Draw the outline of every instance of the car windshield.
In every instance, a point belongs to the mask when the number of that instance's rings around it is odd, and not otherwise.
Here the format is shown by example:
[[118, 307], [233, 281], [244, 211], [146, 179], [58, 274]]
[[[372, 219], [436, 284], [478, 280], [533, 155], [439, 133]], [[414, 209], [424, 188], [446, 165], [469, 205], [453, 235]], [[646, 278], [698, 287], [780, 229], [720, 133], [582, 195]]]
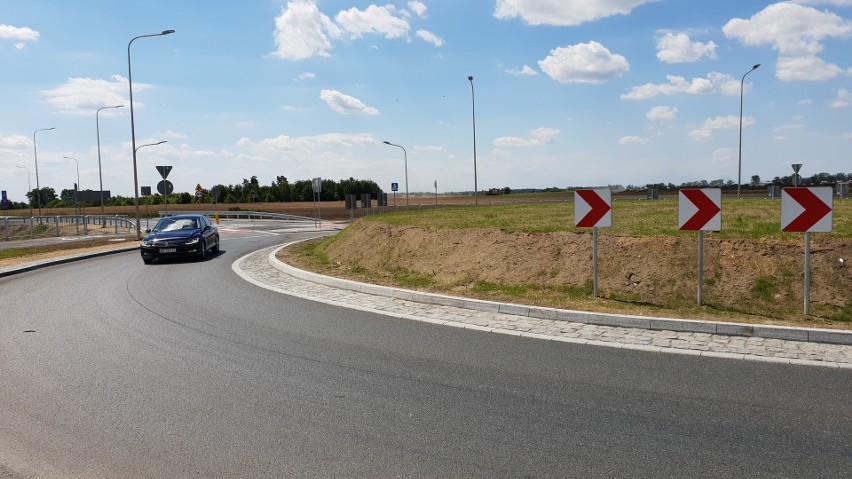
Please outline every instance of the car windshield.
[[152, 231], [157, 232], [172, 231], [186, 229], [199, 229], [198, 222], [196, 218], [164, 218], [158, 221], [158, 222]]

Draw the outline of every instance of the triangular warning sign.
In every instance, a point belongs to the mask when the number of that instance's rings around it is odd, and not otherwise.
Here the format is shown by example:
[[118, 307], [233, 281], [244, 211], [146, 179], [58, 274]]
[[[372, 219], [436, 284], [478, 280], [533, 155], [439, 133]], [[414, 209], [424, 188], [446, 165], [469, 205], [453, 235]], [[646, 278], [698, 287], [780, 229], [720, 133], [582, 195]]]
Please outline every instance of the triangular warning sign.
[[172, 169], [172, 166], [156, 166], [157, 171], [158, 171], [163, 179], [166, 179]]

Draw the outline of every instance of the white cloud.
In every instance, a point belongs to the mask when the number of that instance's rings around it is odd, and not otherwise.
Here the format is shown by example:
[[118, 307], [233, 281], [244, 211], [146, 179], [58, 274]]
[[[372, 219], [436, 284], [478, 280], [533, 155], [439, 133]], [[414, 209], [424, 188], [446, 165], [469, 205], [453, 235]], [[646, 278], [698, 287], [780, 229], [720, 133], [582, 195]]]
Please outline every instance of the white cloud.
[[[358, 39], [368, 35], [378, 35], [388, 39], [409, 39], [411, 12], [405, 9], [399, 10], [392, 4], [381, 6], [372, 4], [362, 10], [355, 7], [339, 11], [333, 20], [320, 11], [315, 0], [290, 0], [275, 20], [276, 27], [274, 33], [277, 49], [271, 55], [286, 60], [301, 60], [314, 57], [330, 57], [333, 47], [332, 40], [340, 39], [346, 34], [353, 39]], [[441, 48], [445, 43], [444, 39], [426, 29], [420, 29], [414, 34], [419, 38]], [[427, 7], [424, 3], [417, 1], [409, 1], [408, 8], [420, 18], [426, 18]], [[378, 45], [373, 45], [369, 48], [378, 49]]]
[[416, 31], [416, 36], [428, 42], [433, 44], [438, 47], [444, 46], [444, 40], [436, 35], [426, 30], [421, 29]]
[[661, 61], [668, 63], [687, 63], [699, 61], [703, 56], [712, 59], [716, 59], [716, 44], [712, 41], [705, 43], [691, 41], [688, 35], [683, 33], [674, 34], [670, 33], [666, 33], [659, 41], [657, 45], [657, 58]]
[[332, 47], [329, 36], [335, 38], [340, 36], [342, 32], [326, 15], [322, 14], [312, 0], [292, 0], [283, 8], [281, 13], [275, 20], [276, 26], [274, 36], [277, 48], [273, 55], [279, 58], [287, 60], [301, 60], [316, 56], [327, 57], [331, 56], [328, 52]]
[[852, 6], [852, 0], [792, 0], [792, 3], [802, 4], [821, 5], [850, 6]]
[[338, 91], [323, 89], [320, 94], [320, 98], [326, 102], [331, 109], [337, 113], [344, 115], [364, 114], [373, 116], [379, 114], [377, 108], [369, 107], [361, 101], [356, 98], [346, 95]]
[[359, 10], [353, 7], [348, 10], [341, 11], [336, 15], [335, 20], [340, 27], [350, 34], [352, 38], [359, 38], [366, 34], [372, 34], [381, 35], [389, 39], [402, 38], [407, 36], [410, 26], [404, 19], [394, 16], [395, 7], [391, 5], [381, 6], [371, 5], [365, 10]]
[[[713, 85], [714, 90], [726, 96], [739, 96], [741, 85], [740, 79], [734, 77], [730, 75], [717, 72], [711, 72], [707, 77]], [[751, 83], [746, 83], [743, 87], [744, 91], [748, 91]]]
[[308, 80], [317, 78], [315, 74], [311, 72], [303, 72], [296, 78], [300, 81]]
[[506, 69], [506, 73], [517, 76], [537, 76], [539, 73], [527, 65], [524, 65], [520, 70]]
[[620, 95], [622, 100], [646, 100], [661, 95], [671, 95], [684, 93], [693, 95], [708, 94], [716, 91], [729, 96], [739, 95], [740, 89], [740, 81], [728, 75], [712, 71], [706, 78], [694, 78], [688, 82], [684, 77], [667, 75], [668, 83], [660, 84], [649, 83], [632, 87], [628, 93]]
[[0, 148], [27, 148], [32, 147], [32, 141], [30, 137], [25, 135], [13, 135], [9, 136], [0, 136]]
[[805, 55], [801, 56], [780, 56], [776, 64], [776, 77], [782, 81], [820, 81], [829, 80], [843, 73], [843, 70], [836, 65], [827, 63], [815, 55]]
[[852, 24], [835, 14], [787, 2], [771, 4], [747, 20], [736, 18], [729, 21], [722, 29], [728, 38], [738, 38], [743, 44], [751, 46], [770, 45], [784, 55], [796, 56], [819, 53], [823, 48], [819, 41], [828, 38], [842, 38], [852, 34]]
[[530, 136], [527, 138], [516, 137], [510, 136], [495, 138], [492, 143], [497, 148], [504, 149], [514, 147], [527, 147], [547, 145], [553, 142], [556, 136], [560, 135], [560, 130], [553, 128], [539, 128], [530, 131]]
[[188, 139], [188, 136], [186, 134], [172, 131], [173, 130], [167, 130], [160, 135], [171, 139], [184, 140]]
[[421, 146], [419, 145], [415, 145], [412, 147], [412, 151], [434, 154], [447, 154], [447, 150], [444, 146], [430, 145], [425, 145]]
[[[698, 128], [690, 132], [690, 137], [696, 141], [706, 141], [712, 139], [714, 130], [725, 129], [735, 129], [739, 128], [739, 117], [734, 115], [728, 115], [726, 116], [719, 116], [707, 120]], [[746, 116], [743, 120], [743, 128], [755, 124], [754, 118]]]
[[638, 6], [655, 0], [509, 0], [497, 0], [494, 17], [503, 20], [519, 17], [530, 25], [546, 25], [569, 26], [578, 25], [584, 22], [596, 20], [614, 15], [627, 15]]
[[712, 156], [712, 162], [716, 164], [729, 164], [738, 158], [738, 149], [732, 148], [721, 148], [713, 151]]
[[236, 144], [241, 147], [258, 150], [288, 151], [297, 152], [314, 152], [328, 148], [342, 147], [369, 146], [375, 145], [378, 141], [371, 134], [356, 134], [328, 133], [319, 135], [300, 137], [292, 137], [285, 135], [254, 142], [247, 138], [241, 138]]
[[849, 91], [844, 88], [842, 88], [838, 91], [836, 99], [830, 104], [831, 108], [845, 108], [852, 104], [852, 96]]
[[656, 121], [663, 121], [672, 120], [676, 119], [678, 108], [677, 107], [659, 106], [655, 106], [649, 110], [646, 116], [649, 120]]
[[0, 24], [0, 39], [6, 39], [15, 40], [19, 42], [28, 42], [37, 41], [40, 35], [39, 32], [33, 30], [27, 27], [15, 27], [10, 25]]
[[843, 69], [835, 65], [827, 63], [816, 56], [824, 49], [821, 42], [826, 39], [849, 37], [852, 33], [852, 23], [831, 12], [823, 11], [789, 2], [771, 4], [749, 19], [732, 19], [722, 29], [727, 38], [735, 38], [745, 45], [752, 46], [769, 45], [780, 53], [776, 69], [776, 77], [782, 81], [820, 81], [833, 78], [843, 73]]
[[427, 9], [426, 5], [419, 1], [409, 1], [408, 4], [409, 9], [413, 11], [418, 17], [423, 18], [427, 17], [426, 13]]
[[[90, 114], [99, 107], [107, 105], [129, 104], [126, 95], [128, 91], [128, 83], [126, 79], [118, 75], [112, 75], [112, 81], [99, 79], [83, 78], [69, 78], [65, 84], [55, 88], [41, 92], [48, 103], [59, 109], [60, 113], [69, 114]], [[148, 89], [151, 85], [137, 82], [133, 85], [135, 94]], [[142, 103], [134, 100], [134, 107], [141, 107]]]
[[586, 83], [593, 84], [602, 83], [613, 78], [620, 76], [629, 70], [629, 64], [623, 56], [611, 53], [608, 49], [599, 43], [593, 41], [588, 43], [573, 45], [554, 49], [549, 56], [538, 62], [539, 68], [550, 77], [562, 83]]
[[649, 144], [652, 140], [649, 138], [645, 138], [637, 136], [625, 136], [620, 138], [618, 142], [620, 145], [624, 145], [637, 144], [642, 145]]

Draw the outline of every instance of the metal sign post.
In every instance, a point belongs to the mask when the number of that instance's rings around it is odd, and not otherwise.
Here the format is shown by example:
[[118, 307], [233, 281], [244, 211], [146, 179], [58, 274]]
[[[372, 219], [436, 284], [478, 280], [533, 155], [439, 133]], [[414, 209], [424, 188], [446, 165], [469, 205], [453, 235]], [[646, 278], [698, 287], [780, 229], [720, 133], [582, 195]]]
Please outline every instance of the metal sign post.
[[317, 229], [321, 229], [321, 198], [320, 196], [322, 188], [321, 183], [322, 182], [321, 177], [316, 177], [312, 179], [312, 186], [314, 202], [315, 211], [317, 220], [315, 222], [315, 226]]
[[697, 303], [700, 307], [703, 302], [703, 234], [703, 230], [698, 230], [698, 272]]
[[703, 231], [721, 231], [721, 189], [717, 188], [709, 189], [682, 189], [679, 193], [679, 229], [687, 231], [698, 231], [698, 283], [697, 302], [699, 306], [703, 303]]
[[598, 296], [598, 242], [597, 227], [611, 227], [612, 223], [611, 190], [607, 189], [585, 190], [576, 190], [574, 195], [575, 211], [575, 227], [591, 227], [593, 234], [593, 294], [596, 299]]
[[804, 282], [804, 289], [803, 310], [805, 315], [810, 315], [810, 281], [811, 247], [811, 240], [810, 236], [811, 234], [809, 231], [805, 233], [805, 259]]
[[172, 166], [156, 166], [157, 171], [161, 174], [162, 180], [158, 185], [158, 192], [163, 193], [164, 201], [164, 209], [167, 213], [168, 209], [167, 196], [171, 194], [173, 190], [173, 186], [171, 182], [167, 181], [167, 177], [172, 169]]
[[592, 228], [593, 236], [593, 296], [597, 299], [599, 290], [598, 285], [598, 230], [597, 226]]
[[799, 188], [795, 187], [782, 189], [782, 201], [781, 224], [782, 231], [789, 232], [805, 232], [804, 309], [804, 315], [810, 315], [810, 261], [811, 257], [810, 238], [810, 232], [831, 232], [833, 217], [833, 192], [831, 187], [825, 187]]

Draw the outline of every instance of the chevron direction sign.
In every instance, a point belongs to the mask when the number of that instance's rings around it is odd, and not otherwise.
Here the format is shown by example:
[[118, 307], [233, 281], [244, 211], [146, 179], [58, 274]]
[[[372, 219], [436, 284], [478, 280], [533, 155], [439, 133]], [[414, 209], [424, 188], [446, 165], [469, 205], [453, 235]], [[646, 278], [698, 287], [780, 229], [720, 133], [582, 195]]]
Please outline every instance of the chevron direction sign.
[[679, 193], [679, 229], [691, 231], [720, 231], [722, 223], [721, 218], [721, 189], [717, 188], [707, 189], [682, 189]]
[[610, 189], [586, 189], [584, 190], [575, 190], [574, 198], [575, 212], [575, 226], [580, 227], [612, 227], [612, 211], [611, 207], [612, 201]]
[[833, 189], [829, 187], [794, 187], [782, 189], [781, 229], [785, 232], [832, 232], [832, 211]]

